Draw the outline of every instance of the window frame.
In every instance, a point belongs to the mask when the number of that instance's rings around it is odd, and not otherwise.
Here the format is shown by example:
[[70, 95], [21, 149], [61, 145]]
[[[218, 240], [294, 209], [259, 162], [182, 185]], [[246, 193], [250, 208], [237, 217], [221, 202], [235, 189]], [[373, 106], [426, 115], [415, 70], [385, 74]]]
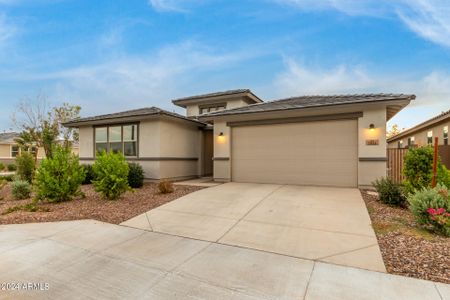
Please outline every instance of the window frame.
[[[10, 154], [11, 158], [15, 158], [19, 156], [20, 154], [20, 150], [21, 152], [20, 146], [16, 144], [12, 144], [14, 145], [11, 145], [10, 150]], [[17, 151], [13, 151], [14, 146], [15, 147], [17, 147]], [[14, 157], [13, 152], [16, 152], [16, 154]]]
[[206, 113], [219, 111], [226, 110], [227, 106], [227, 103], [213, 103], [215, 104], [201, 105], [199, 107], [199, 114], [201, 115]]
[[443, 143], [444, 145], [448, 145], [448, 128], [449, 126], [447, 125], [443, 127]]
[[[102, 144], [106, 143], [106, 152], [110, 152], [110, 143], [121, 143], [121, 147], [122, 151], [121, 152], [127, 160], [128, 159], [139, 158], [139, 142], [140, 122], [131, 122], [129, 123], [122, 123], [102, 125], [97, 125], [93, 126], [94, 133], [93, 136], [93, 144], [94, 158], [98, 157], [97, 156], [97, 144]], [[135, 141], [126, 141], [129, 142], [136, 142], [136, 156], [126, 156], [124, 152], [125, 143], [123, 134], [124, 134], [124, 126], [136, 126], [136, 136]], [[109, 137], [110, 137], [110, 127], [120, 127], [121, 141], [116, 141], [111, 142]], [[98, 128], [106, 128], [106, 142], [96, 142], [96, 133]]]
[[[432, 145], [433, 143], [433, 130], [429, 130], [428, 132], [427, 130], [427, 145]], [[430, 135], [431, 132], [431, 137]]]

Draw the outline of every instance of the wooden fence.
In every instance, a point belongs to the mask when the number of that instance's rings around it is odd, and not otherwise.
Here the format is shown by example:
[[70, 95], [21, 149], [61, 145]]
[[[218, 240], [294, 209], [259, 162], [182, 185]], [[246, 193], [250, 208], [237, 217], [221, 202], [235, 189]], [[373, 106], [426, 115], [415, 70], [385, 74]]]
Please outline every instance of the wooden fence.
[[[409, 150], [406, 148], [398, 149], [400, 148], [387, 148], [387, 174], [390, 178], [396, 182], [400, 183], [404, 180], [403, 171], [404, 157]], [[440, 145], [438, 149], [439, 151], [439, 156], [443, 164], [450, 170], [450, 145]]]

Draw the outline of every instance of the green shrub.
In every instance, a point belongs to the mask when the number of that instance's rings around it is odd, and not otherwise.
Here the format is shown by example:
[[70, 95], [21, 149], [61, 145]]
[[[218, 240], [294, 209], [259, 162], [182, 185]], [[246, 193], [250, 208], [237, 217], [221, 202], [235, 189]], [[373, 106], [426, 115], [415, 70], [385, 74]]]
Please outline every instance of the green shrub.
[[450, 199], [448, 193], [448, 189], [444, 186], [439, 184], [434, 188], [425, 188], [408, 197], [408, 201], [410, 205], [410, 209], [418, 223], [431, 230], [445, 234], [450, 236]]
[[403, 193], [401, 185], [396, 183], [389, 178], [382, 178], [372, 183], [379, 195], [379, 200], [383, 203], [390, 205], [399, 206], [405, 206], [406, 198]]
[[[406, 178], [404, 182], [405, 192], [408, 194], [413, 194], [415, 190], [419, 190], [425, 187], [430, 187], [431, 185], [433, 173], [432, 170], [434, 152], [432, 147], [428, 146], [409, 150], [405, 156], [403, 172]], [[450, 174], [439, 159], [437, 167], [437, 183], [438, 183], [450, 186]]]
[[0, 180], [3, 180], [8, 182], [12, 182], [14, 180], [14, 176], [12, 175], [2, 175], [4, 176], [0, 176]]
[[1, 162], [0, 163], [0, 171], [3, 171], [5, 169], [5, 165]]
[[35, 159], [33, 155], [27, 152], [23, 151], [16, 159], [17, 170], [17, 174], [21, 179], [26, 181], [30, 183], [32, 183], [33, 178], [35, 169]]
[[82, 165], [83, 169], [84, 168], [86, 176], [82, 183], [83, 185], [90, 184], [92, 183], [95, 178], [95, 174], [93, 169], [92, 166], [93, 165]]
[[7, 170], [11, 172], [15, 171], [17, 170], [17, 166], [14, 164], [8, 164], [7, 166]]
[[75, 196], [82, 195], [80, 187], [85, 177], [85, 171], [79, 164], [78, 156], [71, 153], [71, 151], [61, 146], [55, 146], [52, 152], [52, 157], [43, 159], [36, 173], [35, 183], [38, 199], [44, 199], [50, 202], [57, 202], [70, 200]]
[[130, 189], [128, 182], [129, 167], [122, 153], [104, 152], [102, 152], [97, 154], [97, 158], [92, 166], [95, 174], [95, 179], [93, 182], [96, 191], [102, 194], [106, 198], [112, 200], [118, 199], [122, 194]]
[[130, 163], [129, 165], [128, 182], [129, 186], [133, 188], [140, 188], [143, 186], [144, 182], [144, 173], [143, 169], [141, 165], [136, 163]]
[[174, 187], [172, 182], [168, 180], [161, 180], [158, 185], [158, 190], [159, 188], [160, 193], [165, 194], [174, 192]]
[[26, 181], [22, 180], [16, 180], [11, 183], [12, 194], [14, 198], [14, 199], [18, 200], [30, 198], [32, 190], [31, 184]]

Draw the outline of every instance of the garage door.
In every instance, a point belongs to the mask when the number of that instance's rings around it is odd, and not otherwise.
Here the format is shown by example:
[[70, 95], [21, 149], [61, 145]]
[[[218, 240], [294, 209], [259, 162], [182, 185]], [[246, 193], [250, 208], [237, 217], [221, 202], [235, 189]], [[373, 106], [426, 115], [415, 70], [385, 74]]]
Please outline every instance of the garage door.
[[357, 187], [357, 147], [357, 120], [339, 120], [335, 121], [310, 122], [232, 127], [232, 180], [239, 182], [269, 183], [352, 187]]

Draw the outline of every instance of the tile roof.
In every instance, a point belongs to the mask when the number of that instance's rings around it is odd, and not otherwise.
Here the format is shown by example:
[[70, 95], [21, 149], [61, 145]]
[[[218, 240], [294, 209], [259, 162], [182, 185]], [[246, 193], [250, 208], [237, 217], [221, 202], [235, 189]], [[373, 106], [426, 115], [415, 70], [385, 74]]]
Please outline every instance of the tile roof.
[[87, 123], [97, 121], [109, 120], [121, 118], [133, 117], [137, 117], [142, 116], [142, 117], [156, 115], [165, 115], [181, 119], [192, 122], [195, 122], [203, 125], [203, 123], [197, 120], [191, 119], [176, 113], [167, 111], [156, 107], [147, 107], [149, 108], [144, 108], [125, 111], [116, 113], [100, 115], [82, 118], [71, 120], [62, 125], [70, 127], [75, 127], [83, 123]]
[[4, 133], [0, 133], [0, 143], [14, 143], [15, 141], [15, 139], [19, 138], [19, 133], [15, 132], [6, 132]]
[[204, 94], [192, 96], [180, 98], [172, 100], [173, 104], [174, 103], [181, 101], [198, 99], [211, 97], [215, 97], [220, 96], [237, 94], [246, 93], [251, 93], [251, 90], [249, 89], [233, 89], [235, 90], [231, 90], [218, 92]]
[[448, 119], [450, 119], [450, 110], [446, 111], [445, 111], [440, 114], [425, 121], [417, 125], [405, 130], [394, 136], [388, 139], [387, 141], [390, 142], [394, 141], [407, 135], [415, 132], [441, 121]]
[[251, 105], [217, 112], [214, 112], [202, 115], [200, 118], [226, 115], [239, 114], [273, 111], [295, 109], [314, 107], [348, 104], [396, 100], [411, 100], [415, 99], [415, 95], [395, 94], [353, 94], [351, 95], [341, 95], [319, 96], [306, 96], [294, 97], [267, 102], [252, 104]]

